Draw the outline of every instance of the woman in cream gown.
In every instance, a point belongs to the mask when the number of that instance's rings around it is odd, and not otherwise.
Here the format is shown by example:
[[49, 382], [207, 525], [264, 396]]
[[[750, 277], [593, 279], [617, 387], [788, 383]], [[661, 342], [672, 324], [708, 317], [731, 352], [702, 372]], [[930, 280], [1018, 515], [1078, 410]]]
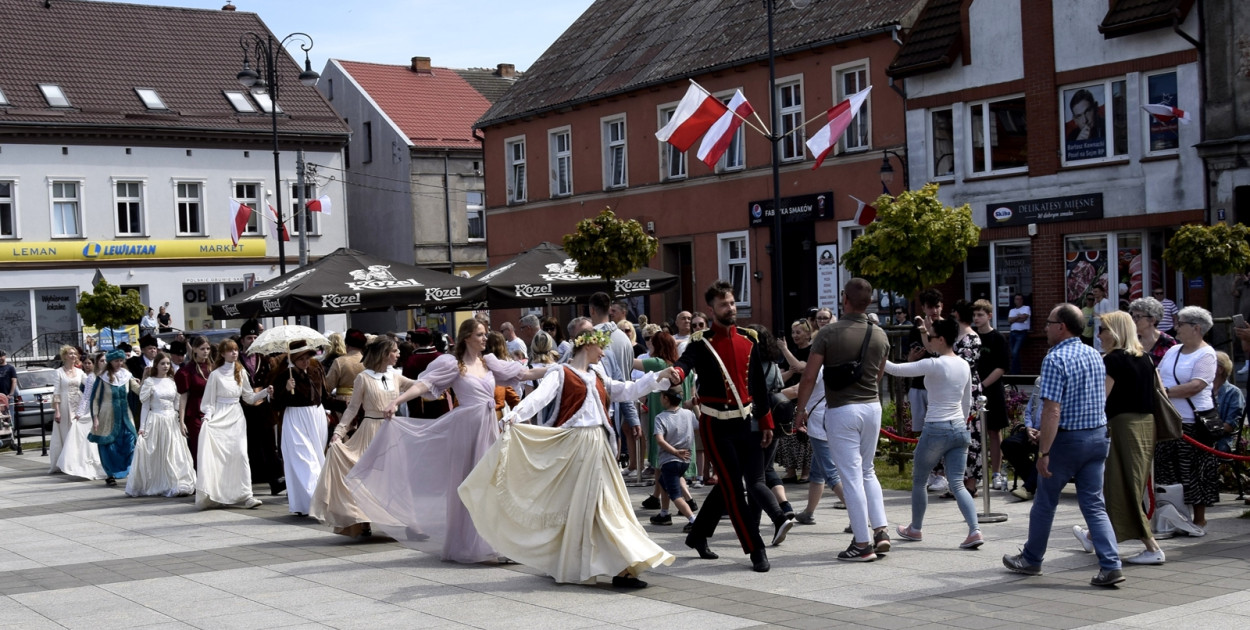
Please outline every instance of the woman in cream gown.
[[195, 490], [195, 470], [178, 410], [179, 393], [170, 372], [172, 363], [167, 355], [158, 352], [146, 378], [142, 382], [139, 394], [142, 408], [134, 457], [125, 491], [128, 496], [164, 496], [169, 497], [191, 495]]
[[[606, 332], [591, 330], [576, 338], [573, 358], [568, 365], [551, 366], [534, 392], [504, 417], [503, 422], [511, 425], [460, 486], [459, 493], [482, 537], [503, 555], [551, 575], [558, 582], [592, 583], [598, 576], [613, 575], [613, 586], [638, 589], [647, 585], [636, 577], [645, 570], [673, 562], [674, 557], [652, 542], [636, 519], [616, 461], [611, 423], [607, 416], [607, 403], [629, 401], [668, 387], [672, 369], [649, 373], [633, 383], [609, 380], [597, 366], [611, 340]], [[551, 427], [511, 424], [534, 416], [551, 402], [558, 402]]]
[[113, 350], [106, 354], [107, 365], [95, 381], [89, 397], [89, 406], [92, 416], [92, 428], [86, 439], [98, 446], [101, 464], [106, 475], [106, 485], [116, 485], [116, 479], [126, 477], [132, 460], [135, 441], [135, 430], [127, 395], [139, 391], [139, 383], [125, 367], [125, 354], [119, 350]]
[[519, 379], [532, 379], [545, 373], [544, 369], [526, 370], [523, 364], [483, 353], [487, 345], [487, 331], [477, 320], [468, 320], [459, 328], [454, 354], [437, 357], [418, 378], [415, 385], [384, 408], [383, 416], [390, 417], [399, 404], [420, 396], [435, 399], [454, 389], [459, 405], [437, 419], [397, 418], [383, 423], [371, 446], [356, 465], [347, 481], [359, 507], [372, 523], [403, 544], [442, 555], [442, 559], [466, 563], [498, 560], [499, 554], [481, 538], [455, 490], [498, 437], [498, 423], [495, 408], [496, 385], [515, 385]]
[[196, 506], [200, 509], [236, 505], [249, 509], [260, 506], [262, 502], [252, 496], [252, 480], [248, 455], [246, 423], [240, 401], [251, 404], [272, 394], [272, 388], [255, 392], [239, 360], [238, 344], [228, 339], [218, 345], [217, 368], [209, 374], [201, 404], [203, 415], [198, 447], [196, 490]]
[[86, 367], [93, 373], [91, 377], [75, 365], [78, 361], [78, 350], [71, 346], [63, 346], [59, 351], [64, 366], [57, 370], [57, 381], [54, 387], [53, 402], [55, 411], [53, 431], [49, 441], [50, 473], [62, 472], [69, 475], [90, 479], [104, 479], [106, 475], [100, 463], [97, 446], [86, 439], [91, 427], [91, 417], [84, 403], [84, 387], [89, 392], [94, 383], [95, 358], [86, 357]]

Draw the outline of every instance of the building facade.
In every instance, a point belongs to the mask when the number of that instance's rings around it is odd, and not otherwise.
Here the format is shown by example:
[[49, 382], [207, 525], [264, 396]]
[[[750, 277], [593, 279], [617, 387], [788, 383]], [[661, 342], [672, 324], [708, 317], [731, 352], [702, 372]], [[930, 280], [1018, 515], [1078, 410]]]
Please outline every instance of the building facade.
[[[238, 39], [246, 32], [269, 34], [258, 15], [230, 10], [212, 11], [93, 2], [38, 3], [2, 0], [0, 6], [9, 26], [0, 78], [0, 264], [4, 279], [0, 295], [0, 347], [13, 352], [41, 336], [60, 333], [67, 341], [76, 338], [81, 324], [74, 307], [81, 292], [91, 291], [95, 277], [138, 291], [145, 305], [167, 307], [176, 328], [191, 330], [234, 324], [211, 320], [208, 305], [243, 289], [246, 282], [260, 282], [278, 276], [276, 225], [266, 220], [264, 211], [280, 190], [284, 215], [291, 218], [297, 194], [296, 150], [304, 150], [307, 162], [338, 169], [348, 131], [315, 89], [298, 83], [300, 68], [286, 53], [281, 54], [278, 134], [281, 151], [280, 173], [275, 181], [269, 98], [249, 93], [235, 78], [244, 62]], [[305, 231], [311, 259], [347, 244], [347, 225], [341, 185], [315, 178], [305, 183], [305, 197], [329, 195], [339, 212], [329, 216], [309, 212], [287, 224], [294, 239]], [[236, 246], [231, 237], [231, 199], [255, 208]], [[289, 267], [297, 265], [297, 240], [285, 244]], [[74, 65], [56, 61], [67, 47], [75, 51]], [[99, 38], [99, 24], [110, 24], [115, 37]], [[42, 35], [55, 29], [55, 41]]]

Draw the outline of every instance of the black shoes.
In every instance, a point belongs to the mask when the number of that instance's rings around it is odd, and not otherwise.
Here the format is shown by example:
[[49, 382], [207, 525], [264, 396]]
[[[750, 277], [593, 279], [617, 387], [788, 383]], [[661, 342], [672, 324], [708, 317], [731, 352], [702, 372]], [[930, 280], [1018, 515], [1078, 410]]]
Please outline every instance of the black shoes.
[[285, 478], [280, 478], [270, 483], [271, 491], [271, 496], [276, 496], [285, 491], [286, 487]]
[[796, 523], [795, 519], [791, 517], [787, 517], [782, 521], [778, 523], [774, 523], [775, 527], [775, 533], [770, 546], [778, 546], [784, 541], [789, 531]]
[[692, 498], [686, 502], [692, 513], [698, 511], [698, 506], [695, 500]]
[[115, 486], [117, 485], [117, 481], [114, 477], [110, 476], [106, 478], [105, 482], [107, 486]]
[[858, 547], [853, 541], [845, 551], [839, 553], [837, 557], [838, 560], [854, 562], [870, 562], [875, 560], [879, 557], [874, 550], [874, 545], [868, 544], [863, 547]]
[[891, 542], [886, 529], [882, 529], [874, 532], [873, 543], [874, 551], [879, 554], [883, 554], [888, 553], [891, 549]]
[[760, 549], [750, 554], [752, 565], [752, 570], [759, 573], [769, 572], [770, 568], [770, 564], [764, 550]]
[[1125, 581], [1125, 577], [1120, 569], [1113, 569], [1111, 570], [1103, 569], [1091, 580], [1090, 584], [1095, 586], [1106, 587], [1114, 586]]
[[[1021, 553], [1015, 555], [1004, 555], [1002, 560], [1005, 567], [1013, 572], [1033, 576], [1041, 575], [1041, 565], [1030, 565], [1023, 557]], [[1102, 576], [1101, 572], [1095, 580]], [[1121, 581], [1124, 579], [1121, 574]]]
[[650, 522], [654, 525], [662, 525], [666, 526], [672, 524], [672, 519], [671, 514], [657, 514], [650, 517]]
[[619, 588], [630, 588], [635, 589], [647, 587], [647, 583], [632, 576], [614, 576], [612, 580], [612, 586]]
[[779, 504], [779, 506], [783, 513], [784, 517], [788, 519], [795, 518], [796, 514], [790, 502], [788, 501], [784, 501]]
[[657, 496], [651, 495], [653, 496], [649, 496], [642, 501], [641, 506], [644, 509], [659, 509], [661, 506], [660, 500]]
[[707, 539], [703, 537], [695, 535], [692, 533], [686, 537], [685, 542], [686, 546], [697, 551], [701, 559], [712, 560], [719, 558], [718, 554], [711, 551], [708, 547]]
[[693, 531], [694, 527], [694, 521], [688, 521], [681, 531], [688, 534]]

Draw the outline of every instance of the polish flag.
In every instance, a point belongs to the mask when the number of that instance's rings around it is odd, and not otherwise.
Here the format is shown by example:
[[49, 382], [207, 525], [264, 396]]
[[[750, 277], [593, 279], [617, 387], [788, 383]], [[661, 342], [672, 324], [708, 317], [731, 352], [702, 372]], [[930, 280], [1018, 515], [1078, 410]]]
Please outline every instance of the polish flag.
[[237, 247], [240, 237], [246, 230], [248, 222], [252, 213], [252, 209], [248, 206], [231, 199], [230, 202], [231, 220], [230, 227], [230, 233], [233, 244]]
[[753, 114], [754, 110], [741, 92], [737, 90], [728, 104], [728, 108], [711, 127], [703, 139], [697, 157], [712, 169], [728, 148], [734, 136], [740, 127], [745, 117]]
[[687, 92], [678, 105], [672, 117], [667, 124], [656, 133], [657, 139], [670, 144], [684, 153], [693, 145], [695, 141], [712, 127], [729, 109], [720, 100], [709, 94], [698, 85], [692, 82]]
[[813, 170], [821, 165], [826, 156], [834, 147], [864, 103], [872, 88], [870, 86], [862, 91], [852, 95], [846, 100], [837, 104], [827, 112], [827, 124], [805, 143], [808, 148], [816, 158]]
[[314, 200], [310, 200], [306, 203], [306, 207], [309, 211], [318, 212], [322, 212], [325, 216], [330, 216], [332, 207], [331, 200], [328, 195], [324, 195], [319, 198]]
[[277, 212], [271, 204], [267, 204], [268, 211], [268, 215], [267, 219], [271, 230], [276, 236], [280, 233], [282, 241], [290, 242], [291, 238], [284, 224], [280, 229], [277, 220]]
[[1187, 124], [1191, 122], [1191, 117], [1188, 112], [1165, 104], [1148, 104], [1141, 107], [1161, 123], [1165, 124], [1177, 119], [1182, 123]]
[[877, 215], [877, 211], [875, 207], [853, 196], [849, 196], [857, 203], [857, 208], [855, 213], [854, 220], [858, 225], [867, 226], [875, 220]]

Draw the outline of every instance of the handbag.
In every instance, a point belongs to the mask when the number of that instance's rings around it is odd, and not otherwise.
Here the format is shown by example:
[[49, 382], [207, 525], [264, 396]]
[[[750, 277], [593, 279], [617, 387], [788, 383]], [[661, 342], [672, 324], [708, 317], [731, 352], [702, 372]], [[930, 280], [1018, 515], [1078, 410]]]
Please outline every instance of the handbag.
[[874, 323], [869, 319], [868, 324], [858, 357], [853, 361], [846, 362], [824, 368], [825, 391], [835, 391], [844, 389], [860, 381], [863, 374], [863, 361], [870, 343]]
[[1182, 417], [1167, 395], [1157, 372], [1153, 395], [1154, 407], [1155, 441], [1158, 442], [1182, 438]]
[[[1212, 446], [1226, 434], [1223, 421], [1219, 416], [1218, 410], [1214, 408], [1200, 411], [1195, 408], [1191, 399], [1187, 397], [1186, 401], [1194, 413], [1194, 420], [1195, 438], [1207, 446]], [[1179, 383], [1175, 370], [1180, 356], [1176, 356], [1173, 361], [1173, 380]]]

